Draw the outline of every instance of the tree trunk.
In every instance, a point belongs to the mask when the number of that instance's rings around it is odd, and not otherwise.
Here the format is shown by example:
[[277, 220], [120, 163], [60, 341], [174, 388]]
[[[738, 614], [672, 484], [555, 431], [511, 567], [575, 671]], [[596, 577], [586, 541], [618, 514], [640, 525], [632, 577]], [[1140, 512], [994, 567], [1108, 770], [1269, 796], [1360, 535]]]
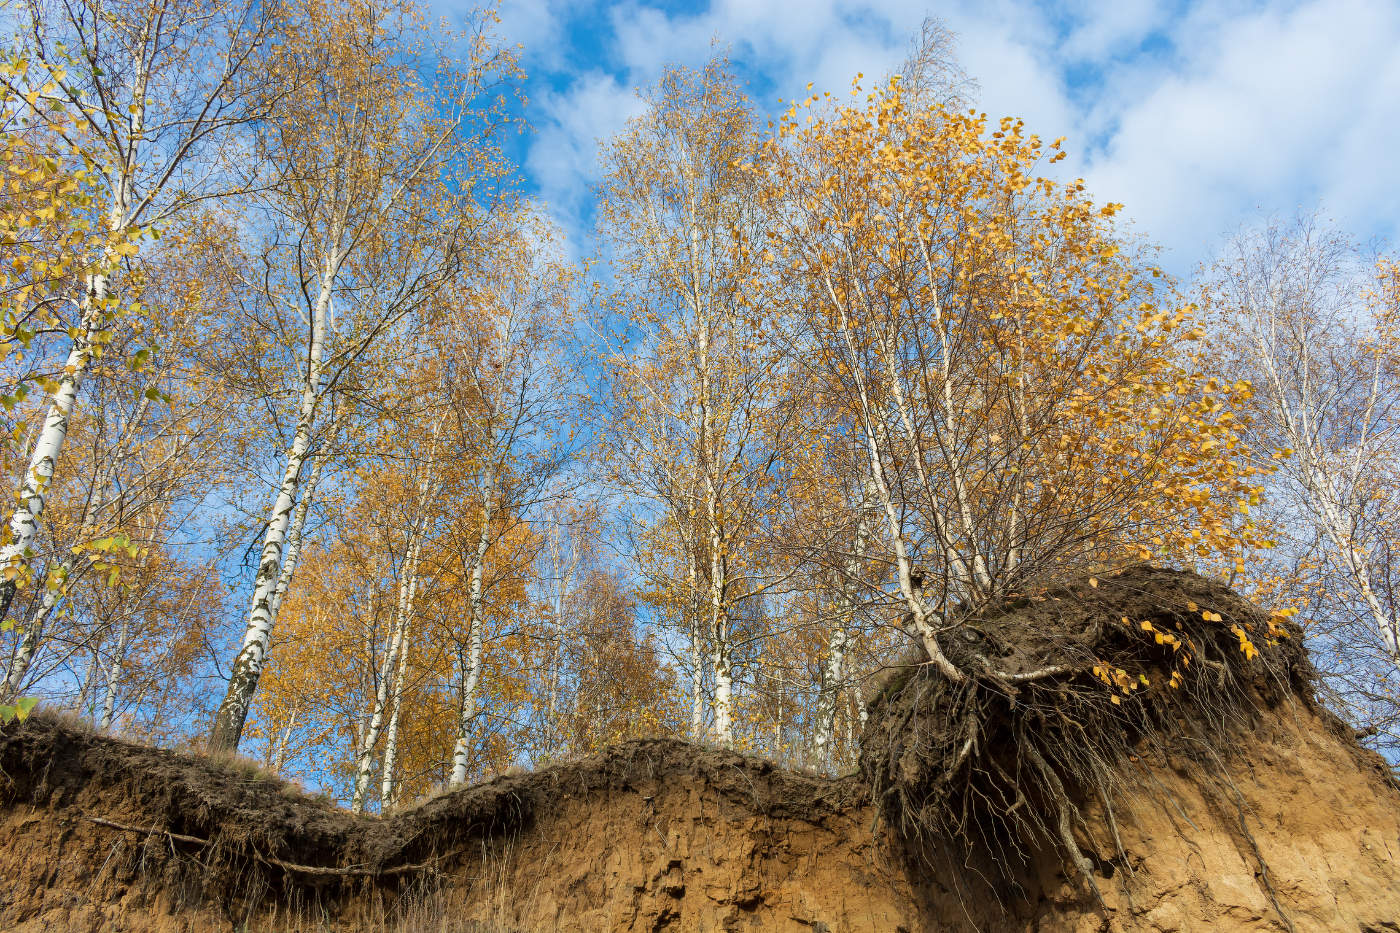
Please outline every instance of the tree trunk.
[[394, 809], [398, 802], [397, 775], [398, 740], [404, 697], [409, 649], [408, 632], [413, 615], [418, 583], [418, 571], [423, 539], [428, 531], [428, 513], [442, 488], [436, 477], [438, 444], [443, 421], [440, 417], [433, 425], [430, 447], [424, 473], [418, 485], [417, 513], [410, 527], [410, 541], [406, 550], [403, 574], [407, 582], [407, 590], [401, 592], [403, 628], [390, 697], [392, 708], [386, 734], [381, 777], [381, 813]]
[[468, 649], [462, 664], [462, 699], [457, 738], [453, 754], [453, 766], [448, 786], [460, 786], [466, 783], [471, 725], [476, 713], [476, 691], [480, 681], [483, 644], [483, 624], [482, 595], [484, 575], [484, 562], [489, 543], [490, 524], [493, 516], [495, 478], [493, 472], [488, 472], [483, 506], [482, 525], [476, 550], [469, 591], [470, 609], [470, 627], [468, 635]]
[[305, 525], [325, 460], [325, 455], [313, 455], [308, 456], [311, 466], [311, 470], [293, 513], [287, 532], [285, 555], [271, 602], [271, 617], [275, 621], [279, 615], [282, 603], [293, 579], [298, 562], [303, 539]]
[[559, 676], [563, 662], [564, 640], [564, 621], [566, 601], [582, 556], [576, 539], [572, 542], [570, 555], [566, 567], [557, 520], [551, 536], [551, 560], [558, 573], [556, 590], [553, 596], [552, 617], [552, 643], [550, 655], [546, 713], [544, 721], [544, 746], [547, 755], [556, 750], [560, 731], [555, 727], [558, 710]]
[[[361, 813], [365, 809], [373, 767], [373, 750], [378, 741], [385, 711], [389, 704], [395, 675], [402, 667], [402, 659], [406, 656], [405, 637], [410, 614], [416, 571], [414, 566], [417, 547], [417, 518], [409, 534], [410, 541], [401, 570], [391, 639], [387, 649], [366, 731], [358, 752], [356, 777], [351, 806], [352, 812]], [[395, 703], [395, 718], [399, 710]]]
[[276, 773], [281, 774], [285, 765], [291, 735], [294, 729], [299, 712], [299, 708], [294, 708], [291, 713], [279, 739], [271, 763], [272, 768]]
[[467, 655], [463, 664], [462, 701], [457, 741], [454, 748], [452, 769], [449, 785], [455, 787], [466, 784], [471, 728], [477, 709], [476, 692], [479, 685], [481, 670], [482, 638], [479, 622], [474, 618]]
[[692, 671], [691, 696], [691, 736], [693, 741], [701, 741], [704, 737], [703, 646], [701, 619], [698, 597], [698, 576], [694, 546], [689, 546], [689, 585], [688, 604], [690, 615], [690, 655]]
[[[58, 589], [46, 586], [38, 608], [26, 623], [18, 646], [9, 666], [3, 689], [3, 697], [7, 702], [18, 696], [31, 667], [42, 639], [43, 630], [58, 601]], [[60, 568], [60, 580], [65, 579], [74, 565], [71, 554]]]
[[732, 715], [732, 661], [728, 639], [724, 637], [716, 630], [711, 649], [711, 664], [714, 687], [713, 708], [716, 740], [725, 746], [730, 746], [733, 742]]
[[335, 275], [339, 267], [339, 255], [332, 255], [322, 273], [320, 287], [311, 318], [311, 334], [306, 375], [295, 432], [283, 477], [266, 530], [245, 633], [240, 650], [234, 661], [225, 698], [218, 709], [209, 740], [209, 747], [214, 750], [235, 751], [241, 739], [247, 716], [262, 670], [274, 621], [274, 596], [282, 575], [284, 547], [298, 496], [302, 468], [310, 447], [316, 412], [321, 396], [322, 369], [327, 337], [327, 322]]
[[[903, 521], [895, 503], [881, 450], [887, 440], [880, 412], [875, 409], [860, 368], [861, 358], [854, 345], [851, 326], [845, 306], [828, 279], [827, 291], [840, 313], [842, 330], [858, 395], [860, 420], [868, 459], [869, 475], [887, 520], [901, 594], [908, 609], [906, 627], [910, 635], [921, 641], [932, 663], [947, 677], [957, 684], [964, 680], [964, 675], [947, 659], [938, 643], [920, 585], [916, 585], [915, 574], [904, 533]], [[956, 578], [970, 579], [965, 567], [960, 566], [955, 550], [949, 558]]]
[[80, 331], [71, 349], [49, 406], [41, 431], [30, 456], [9, 524], [10, 540], [0, 551], [0, 568], [6, 576], [0, 584], [0, 618], [6, 618], [17, 590], [27, 574], [30, 559], [33, 555], [56, 464], [64, 444], [83, 375], [92, 357], [105, 311], [109, 280], [104, 271], [90, 275]]
[[829, 768], [832, 764], [831, 751], [835, 729], [835, 715], [841, 690], [845, 687], [845, 661], [850, 629], [855, 611], [855, 591], [867, 550], [870, 529], [869, 514], [872, 485], [867, 477], [863, 486], [852, 553], [847, 562], [840, 590], [840, 602], [836, 627], [830, 638], [829, 649], [822, 665], [820, 690], [817, 704], [816, 755], [820, 767]]
[[100, 665], [100, 643], [92, 648], [86, 673], [82, 682], [76, 704], [77, 713], [82, 716], [89, 715], [89, 700], [94, 688]]
[[[0, 551], [0, 568], [5, 574], [0, 584], [0, 619], [6, 618], [18, 586], [27, 572], [58, 459], [64, 445], [83, 377], [96, 351], [103, 324], [107, 320], [111, 272], [120, 260], [110, 245], [104, 251], [98, 269], [88, 275], [80, 313], [79, 330], [68, 355], [16, 497], [17, 502], [9, 522], [10, 540]], [[107, 214], [107, 233], [114, 239], [125, 234], [130, 221], [131, 175], [134, 152], [130, 152], [112, 184], [113, 202]], [[143, 108], [136, 108], [131, 115], [129, 146], [134, 148], [143, 134]], [[133, 91], [141, 96], [145, 93], [145, 71], [138, 65]]]
[[117, 641], [116, 649], [111, 656], [106, 674], [105, 694], [101, 714], [98, 721], [98, 729], [103, 732], [110, 728], [113, 719], [119, 679], [131, 635], [131, 613], [125, 613]]
[[727, 596], [727, 560], [716, 485], [712, 480], [707, 480], [707, 510], [709, 529], [710, 587], [710, 636], [712, 640], [711, 658], [714, 687], [713, 706], [716, 740], [726, 747], [733, 744], [732, 715], [732, 661]]
[[404, 686], [407, 670], [408, 647], [406, 639], [398, 656], [397, 668], [395, 672], [392, 696], [393, 705], [386, 734], [381, 784], [381, 812], [392, 810], [397, 804], [398, 793], [396, 776], [399, 730], [404, 698]]

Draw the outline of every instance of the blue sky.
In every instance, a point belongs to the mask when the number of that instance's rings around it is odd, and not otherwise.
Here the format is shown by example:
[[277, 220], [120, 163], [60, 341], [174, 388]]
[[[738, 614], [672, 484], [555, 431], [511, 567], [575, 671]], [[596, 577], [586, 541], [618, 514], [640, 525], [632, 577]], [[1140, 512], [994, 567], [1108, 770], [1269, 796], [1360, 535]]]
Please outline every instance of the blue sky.
[[[1135, 232], [1164, 247], [1163, 266], [1184, 277], [1210, 256], [1224, 237], [1268, 213], [1320, 207], [1358, 238], [1394, 240], [1400, 215], [1400, 188], [1394, 168], [1400, 130], [1400, 0], [1318, 0], [1268, 3], [1068, 0], [1060, 3], [995, 0], [925, 4], [903, 0], [775, 0], [771, 2], [569, 2], [565, 0], [503, 0], [502, 31], [523, 46], [533, 134], [523, 142], [521, 157], [527, 184], [546, 201], [573, 241], [575, 252], [587, 254], [598, 139], [613, 135], [639, 106], [633, 89], [651, 84], [668, 62], [699, 66], [711, 55], [713, 40], [727, 46], [759, 107], [777, 111], [777, 99], [801, 96], [808, 80], [819, 90], [845, 91], [855, 73], [884, 74], [901, 62], [923, 17], [936, 16], [957, 34], [959, 60], [980, 86], [975, 102], [992, 117], [1014, 114], [1047, 139], [1065, 135], [1071, 157], [1057, 167], [1062, 178], [1084, 177], [1097, 199], [1123, 202]], [[459, 0], [435, 0], [437, 10], [451, 14]]]

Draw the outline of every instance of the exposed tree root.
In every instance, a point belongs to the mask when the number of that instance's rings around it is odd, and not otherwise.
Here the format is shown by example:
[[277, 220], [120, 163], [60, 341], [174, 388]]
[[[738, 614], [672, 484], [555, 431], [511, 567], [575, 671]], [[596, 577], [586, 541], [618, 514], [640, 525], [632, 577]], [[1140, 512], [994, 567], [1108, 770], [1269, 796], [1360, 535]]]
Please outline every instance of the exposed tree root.
[[[1298, 632], [1219, 585], [1194, 575], [1140, 566], [1095, 582], [1027, 596], [978, 613], [943, 635], [943, 652], [966, 675], [957, 681], [942, 676], [935, 665], [915, 663], [893, 673], [872, 699], [860, 764], [884, 815], [918, 852], [926, 835], [961, 842], [966, 852], [988, 852], [1003, 881], [1012, 881], [1034, 852], [1048, 846], [1056, 850], [1098, 903], [1104, 903], [1095, 874], [1111, 875], [1115, 864], [1127, 865], [1113, 803], [1123, 792], [1123, 768], [1130, 756], [1152, 753], [1184, 755], [1199, 764], [1210, 780], [1229, 781], [1218, 772], [1214, 747], [1246, 727], [1255, 711], [1292, 694], [1308, 700], [1311, 674]], [[1085, 852], [1074, 835], [1087, 807], [1101, 807], [1113, 853]]]

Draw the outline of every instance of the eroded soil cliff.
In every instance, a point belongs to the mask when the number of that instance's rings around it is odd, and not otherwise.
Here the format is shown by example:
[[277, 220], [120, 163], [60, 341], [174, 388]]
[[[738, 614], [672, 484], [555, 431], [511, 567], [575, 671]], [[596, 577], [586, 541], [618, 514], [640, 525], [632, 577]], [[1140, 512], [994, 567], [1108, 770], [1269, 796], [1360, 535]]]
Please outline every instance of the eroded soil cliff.
[[[599, 756], [442, 795], [390, 819], [358, 818], [248, 769], [128, 744], [38, 716], [0, 735], [0, 929], [43, 930], [711, 931], [1158, 930], [1400, 931], [1400, 793], [1386, 767], [1311, 699], [1305, 658], [1284, 639], [1275, 656], [1240, 661], [1208, 650], [1199, 631], [1202, 676], [1217, 678], [1190, 703], [1164, 694], [1151, 718], [1096, 719], [1089, 658], [1125, 663], [1133, 643], [1096, 622], [1113, 613], [1184, 626], [1163, 609], [1187, 602], [1247, 624], [1251, 609], [1206, 580], [1145, 570], [1112, 583], [1063, 590], [978, 624], [976, 654], [1004, 679], [979, 686], [975, 726], [930, 707], [953, 696], [917, 664], [891, 678], [876, 704], [862, 775], [836, 780], [786, 772], [760, 761], [671, 740], [627, 742]], [[1013, 763], [1031, 725], [1043, 736], [1077, 734], [1102, 756], [1034, 752], [1058, 778], [994, 777]], [[1056, 642], [1020, 656], [1001, 641], [1052, 616]], [[1073, 764], [1111, 760], [1113, 774], [1086, 782]], [[1139, 659], [1150, 669], [1162, 660], [1144, 649]], [[988, 810], [987, 794], [1013, 795]]]

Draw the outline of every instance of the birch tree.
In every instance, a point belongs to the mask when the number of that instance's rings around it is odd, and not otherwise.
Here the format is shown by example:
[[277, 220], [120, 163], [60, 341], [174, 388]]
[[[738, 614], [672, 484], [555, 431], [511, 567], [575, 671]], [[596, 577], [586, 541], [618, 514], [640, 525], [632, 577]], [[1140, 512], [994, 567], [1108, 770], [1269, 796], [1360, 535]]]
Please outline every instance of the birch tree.
[[[111, 575], [99, 569], [117, 545], [154, 550], [177, 562], [184, 559], [180, 542], [205, 497], [227, 480], [240, 456], [240, 397], [226, 377], [226, 355], [216, 346], [233, 335], [218, 310], [228, 280], [221, 227], [207, 222], [201, 236], [172, 231], [140, 257], [126, 286], [153, 312], [130, 320], [104, 342], [107, 352], [90, 365], [85, 382], [86, 406], [70, 427], [58, 477], [48, 490], [46, 530], [33, 563], [38, 585], [11, 608], [23, 631], [10, 659], [6, 688], [13, 694], [64, 665], [78, 633], [71, 611], [76, 597], [88, 605], [101, 597], [91, 589], [105, 584]], [[50, 640], [46, 632], [58, 637], [57, 654], [46, 660], [40, 658]], [[55, 618], [65, 618], [66, 632], [50, 625]]]
[[388, 646], [385, 652], [366, 729], [357, 754], [355, 782], [351, 805], [353, 812], [364, 812], [373, 772], [373, 753], [378, 742], [386, 713], [392, 708], [383, 759], [383, 784], [380, 800], [387, 801], [392, 797], [394, 767], [397, 754], [398, 727], [401, 713], [403, 685], [407, 667], [408, 637], [419, 580], [419, 566], [424, 537], [428, 531], [429, 515], [441, 490], [439, 452], [443, 415], [438, 415], [428, 438], [428, 451], [420, 467], [406, 524], [407, 528], [397, 580], [397, 596]]
[[1238, 556], [1242, 526], [1230, 517], [1258, 502], [1257, 468], [1245, 455], [1236, 422], [1250, 385], [1211, 379], [1190, 310], [1170, 305], [1155, 284], [1158, 275], [1112, 232], [1117, 205], [1090, 204], [1081, 181], [1063, 186], [1032, 174], [1036, 162], [1061, 153], [1008, 118], [989, 128], [984, 119], [905, 98], [897, 79], [850, 103], [810, 100], [792, 107], [768, 153], [782, 205], [770, 248], [791, 275], [799, 331], [793, 361], [818, 395], [843, 412], [841, 433], [861, 456], [882, 521], [881, 556], [894, 571], [905, 626], [945, 675], [956, 681], [966, 676], [943, 653], [938, 636], [988, 599], [1053, 576], [1157, 557], [1198, 560]]
[[463, 629], [456, 634], [459, 662], [459, 714], [449, 782], [453, 787], [466, 781], [484, 659], [487, 553], [547, 490], [571, 451], [572, 437], [563, 419], [576, 408], [565, 355], [572, 322], [572, 270], [555, 254], [550, 231], [534, 217], [523, 215], [509, 221], [490, 268], [471, 284], [469, 303], [454, 309], [447, 328], [454, 365], [443, 373], [456, 390], [451, 397], [450, 417], [458, 449], [472, 451], [475, 467], [465, 489], [473, 506], [473, 520], [454, 534], [455, 561], [466, 585], [469, 610]]
[[848, 654], [855, 626], [861, 582], [868, 577], [864, 564], [870, 551], [872, 526], [872, 509], [875, 497], [869, 480], [862, 476], [856, 484], [859, 491], [854, 509], [855, 523], [850, 545], [836, 582], [837, 597], [834, 618], [830, 626], [826, 652], [822, 658], [813, 742], [815, 756], [821, 767], [831, 768], [837, 712], [843, 690], [849, 689], [851, 678]]
[[1275, 554], [1259, 558], [1283, 584], [1280, 597], [1298, 600], [1311, 616], [1308, 627], [1321, 667], [1342, 706], [1363, 731], [1392, 747], [1400, 742], [1400, 716], [1393, 696], [1400, 679], [1400, 615], [1392, 567], [1400, 536], [1400, 373], [1396, 363], [1396, 326], [1400, 308], [1394, 264], [1370, 259], [1342, 234], [1314, 214], [1291, 222], [1271, 221], [1239, 236], [1228, 246], [1202, 282], [1202, 300], [1212, 315], [1214, 347], [1255, 389], [1248, 435], [1262, 462], [1279, 467], [1268, 484], [1268, 514], [1282, 544]]
[[295, 418], [265, 529], [244, 635], [232, 665], [229, 686], [210, 733], [211, 748], [236, 749], [264, 662], [274, 621], [273, 607], [290, 521], [303, 490], [304, 467], [326, 396], [387, 331], [425, 305], [456, 272], [479, 224], [475, 196], [495, 182], [497, 169], [489, 142], [496, 129], [495, 103], [478, 101], [487, 85], [511, 65], [482, 31], [470, 36], [465, 61], [455, 62], [439, 57], [424, 66], [402, 35], [415, 20], [412, 6], [309, 2], [296, 9], [290, 55], [312, 71], [307, 81], [279, 100], [276, 117], [265, 126], [259, 143], [280, 177], [266, 208], [277, 232], [267, 258], [286, 284], [267, 298], [281, 313], [304, 321], [304, 350], [296, 365], [300, 383]]
[[547, 629], [543, 638], [543, 672], [539, 689], [544, 696], [534, 711], [538, 716], [535, 759], [543, 761], [557, 757], [566, 750], [561, 714], [571, 686], [565, 664], [572, 643], [577, 637], [576, 621], [584, 594], [585, 576], [598, 565], [601, 530], [601, 515], [597, 502], [578, 502], [564, 488], [556, 487], [542, 519], [544, 545], [536, 559], [536, 604]]
[[23, 57], [0, 77], [16, 100], [27, 101], [31, 116], [63, 142], [63, 158], [77, 160], [97, 183], [101, 231], [105, 242], [100, 255], [85, 268], [77, 288], [63, 300], [73, 309], [66, 328], [70, 340], [63, 366], [48, 388], [49, 400], [18, 486], [7, 540], [0, 554], [7, 575], [0, 587], [0, 615], [7, 614], [18, 586], [30, 576], [29, 568], [54, 475], [87, 369], [102, 351], [113, 322], [131, 307], [112, 291], [120, 260], [133, 255], [147, 232], [200, 201], [226, 192], [204, 158], [212, 148], [230, 143], [230, 132], [260, 113], [242, 83], [243, 71], [262, 53], [272, 20], [264, 4], [218, 0], [190, 4], [87, 1], [67, 4], [28, 4], [20, 14]]
[[606, 151], [599, 226], [615, 254], [618, 286], [613, 305], [631, 346], [614, 345], [607, 360], [615, 401], [608, 431], [619, 460], [635, 479], [615, 478], [672, 512], [668, 525], [679, 536], [674, 549], [685, 557], [683, 606], [697, 597], [689, 634], [693, 653], [708, 644], [714, 730], [721, 743], [733, 742], [734, 616], [736, 605], [758, 596], [771, 583], [746, 554], [745, 530], [759, 524], [768, 505], [769, 474], [780, 453], [787, 412], [776, 400], [782, 396], [782, 371], [763, 333], [769, 306], [753, 245], [764, 222], [759, 186], [743, 166], [757, 154], [757, 141], [750, 110], [723, 61], [715, 60], [699, 73], [673, 68], [646, 97], [647, 108]]

